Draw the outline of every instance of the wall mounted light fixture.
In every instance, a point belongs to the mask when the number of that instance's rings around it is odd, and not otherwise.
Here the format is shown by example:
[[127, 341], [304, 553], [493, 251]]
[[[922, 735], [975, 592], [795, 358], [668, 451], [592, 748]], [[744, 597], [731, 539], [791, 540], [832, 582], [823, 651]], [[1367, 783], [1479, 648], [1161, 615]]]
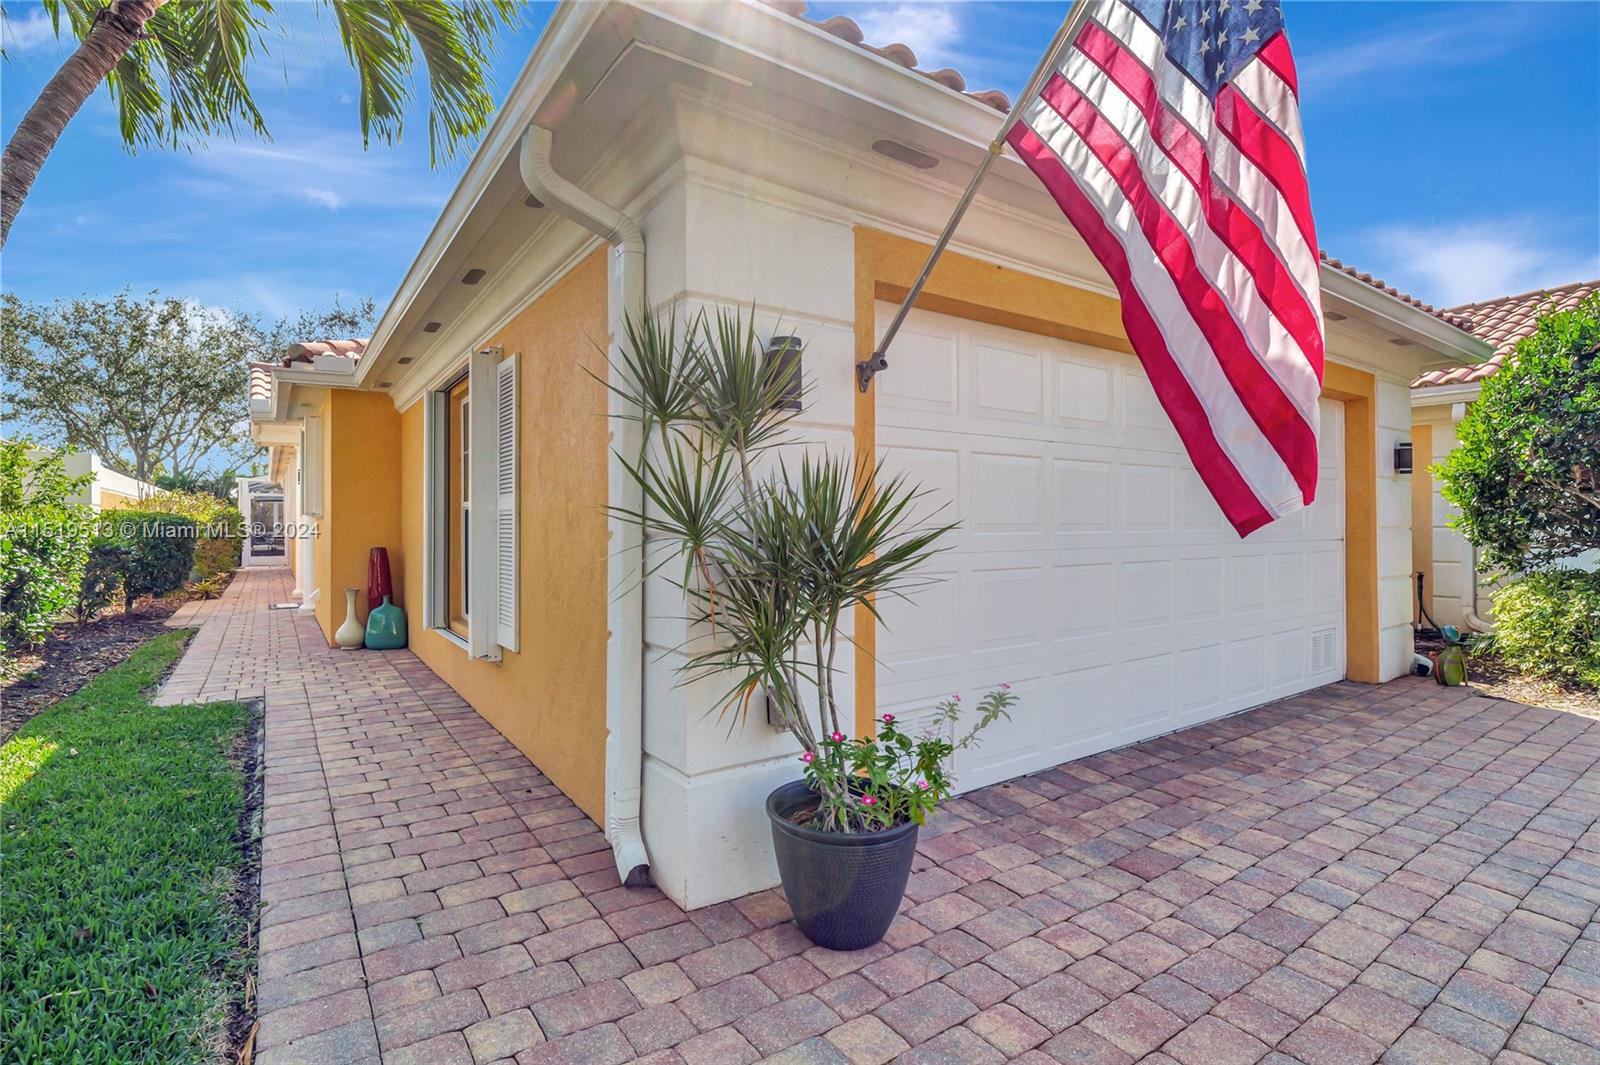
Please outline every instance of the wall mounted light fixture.
[[1409, 441], [1397, 442], [1394, 448], [1394, 470], [1396, 474], [1411, 474], [1413, 470], [1413, 444]]
[[782, 382], [782, 396], [774, 406], [779, 409], [798, 410], [802, 408], [803, 385], [802, 362], [804, 343], [799, 336], [788, 335], [771, 337], [764, 348], [764, 357], [769, 379]]

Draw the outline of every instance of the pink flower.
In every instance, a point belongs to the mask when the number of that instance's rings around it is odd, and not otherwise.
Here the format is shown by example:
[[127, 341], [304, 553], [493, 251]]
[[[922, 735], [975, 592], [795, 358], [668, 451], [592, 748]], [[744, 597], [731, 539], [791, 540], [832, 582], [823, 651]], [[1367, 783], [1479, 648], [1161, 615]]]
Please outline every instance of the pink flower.
[[999, 686], [1002, 691], [1008, 691], [1011, 689], [1011, 685], [1007, 682], [1002, 682]]
[[881, 719], [884, 724], [891, 724], [894, 722], [895, 718], [893, 714], [884, 714]]
[[804, 763], [810, 764], [814, 761], [816, 756], [814, 752], [807, 751], [802, 754], [801, 759]]
[[962, 700], [960, 695], [961, 694], [957, 693], [950, 696], [951, 702], [959, 704]]
[[919, 789], [924, 791], [928, 790], [930, 786], [926, 780], [918, 780], [917, 785]]
[[860, 799], [861, 804], [865, 806], [874, 806], [877, 802], [876, 798], [870, 795], [863, 795]]
[[841, 732], [836, 730], [837, 731], [832, 732], [830, 738], [835, 742], [843, 742], [846, 736]]

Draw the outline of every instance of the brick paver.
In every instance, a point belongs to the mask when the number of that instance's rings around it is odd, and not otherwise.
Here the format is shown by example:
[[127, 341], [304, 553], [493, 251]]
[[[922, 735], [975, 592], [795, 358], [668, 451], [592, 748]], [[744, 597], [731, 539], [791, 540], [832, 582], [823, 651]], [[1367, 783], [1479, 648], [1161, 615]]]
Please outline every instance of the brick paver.
[[242, 570], [221, 601], [192, 613], [201, 630], [162, 692], [163, 701], [264, 698], [266, 723], [258, 1055], [261, 1065], [295, 1062], [734, 1062], [1097, 1061], [1174, 1063], [1467, 1062], [1600, 1064], [1600, 722], [1408, 679], [1377, 687], [1343, 683], [961, 797], [925, 829], [906, 903], [885, 944], [849, 955], [815, 948], [794, 930], [778, 891], [686, 914], [654, 890], [621, 888], [600, 830], [513, 747], [409, 652], [334, 652], [308, 618], [266, 607], [289, 597], [285, 570]]

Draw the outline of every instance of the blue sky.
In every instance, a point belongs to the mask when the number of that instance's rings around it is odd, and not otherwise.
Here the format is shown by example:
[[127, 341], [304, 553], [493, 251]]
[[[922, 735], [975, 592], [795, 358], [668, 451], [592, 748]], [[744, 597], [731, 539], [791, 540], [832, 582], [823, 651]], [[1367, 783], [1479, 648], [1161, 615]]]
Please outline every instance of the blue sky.
[[[1289, 0], [1285, 12], [1299, 67], [1315, 210], [1323, 247], [1423, 298], [1447, 305], [1600, 274], [1600, 3], [1356, 3]], [[390, 297], [465, 163], [428, 169], [425, 115], [417, 114], [402, 145], [362, 151], [355, 113], [354, 83], [321, 5], [289, 0], [277, 5], [287, 29], [255, 83], [274, 140], [219, 141], [200, 151], [126, 153], [117, 137], [114, 113], [102, 90], [73, 122], [41, 174], [4, 250], [4, 288], [35, 300], [106, 293], [127, 285], [273, 316], [326, 304], [336, 295]], [[1064, 2], [975, 3], [812, 3], [813, 18], [846, 12], [863, 24], [869, 41], [909, 43], [925, 69], [953, 65], [973, 87], [1017, 91], [1068, 5]], [[65, 55], [36, 3], [5, 1], [7, 59], [0, 71], [5, 136]], [[529, 5], [523, 28], [505, 39], [496, 62], [496, 97], [503, 96], [548, 18], [549, 4]]]

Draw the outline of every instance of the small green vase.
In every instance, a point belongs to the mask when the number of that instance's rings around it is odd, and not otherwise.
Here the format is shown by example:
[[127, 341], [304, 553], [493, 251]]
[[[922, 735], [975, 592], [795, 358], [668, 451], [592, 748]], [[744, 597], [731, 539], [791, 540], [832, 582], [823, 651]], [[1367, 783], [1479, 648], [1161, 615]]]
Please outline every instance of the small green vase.
[[392, 604], [390, 596], [384, 595], [382, 604], [370, 612], [367, 621], [365, 636], [365, 648], [383, 650], [404, 648], [407, 641], [407, 622], [404, 610]]

